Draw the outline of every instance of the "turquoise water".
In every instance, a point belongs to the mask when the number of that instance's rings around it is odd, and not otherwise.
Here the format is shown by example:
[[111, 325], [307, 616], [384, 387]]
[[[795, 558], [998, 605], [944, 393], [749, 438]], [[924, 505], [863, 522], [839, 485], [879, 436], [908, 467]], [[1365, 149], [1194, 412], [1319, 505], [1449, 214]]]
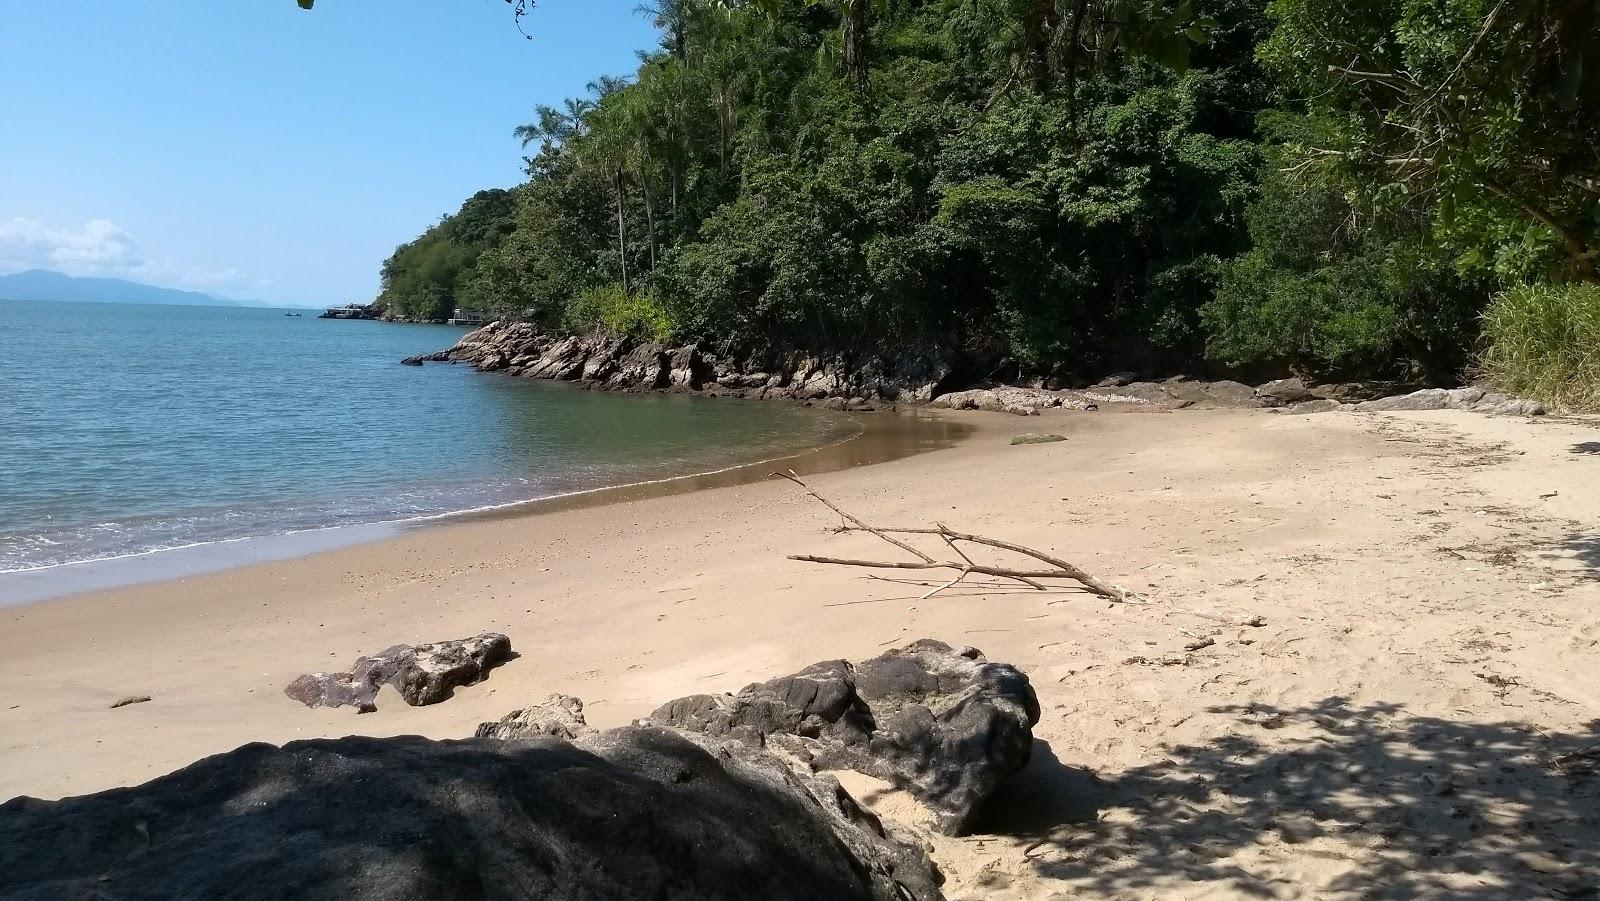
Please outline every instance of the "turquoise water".
[[400, 358], [448, 347], [465, 331], [451, 327], [291, 318], [278, 310], [0, 302], [0, 573], [359, 524], [402, 521], [719, 468], [847, 438], [853, 425], [794, 405], [663, 395], [620, 395], [488, 374], [453, 365], [400, 366]]

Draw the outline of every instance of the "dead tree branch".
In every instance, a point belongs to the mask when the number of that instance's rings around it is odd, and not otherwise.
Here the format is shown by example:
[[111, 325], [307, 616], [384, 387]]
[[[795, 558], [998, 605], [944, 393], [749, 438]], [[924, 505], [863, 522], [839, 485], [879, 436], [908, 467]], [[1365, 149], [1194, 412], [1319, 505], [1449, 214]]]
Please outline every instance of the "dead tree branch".
[[774, 472], [770, 474], [788, 479], [801, 487], [806, 493], [838, 514], [842, 519], [851, 524], [854, 528], [872, 533], [886, 541], [929, 563], [934, 562], [932, 557], [906, 543], [891, 537], [868, 525], [852, 515], [847, 513], [809, 487], [792, 469], [786, 472]]
[[[834, 530], [841, 533], [862, 532], [871, 534], [917, 557], [917, 561], [889, 561], [792, 554], [789, 559], [811, 563], [885, 569], [920, 570], [948, 569], [958, 572], [953, 579], [934, 588], [922, 597], [928, 598], [960, 583], [970, 575], [979, 574], [1021, 582], [1036, 590], [1049, 590], [1037, 580], [1063, 578], [1073, 580], [1090, 593], [1118, 602], [1138, 599], [1126, 590], [1096, 578], [1079, 567], [1053, 555], [1015, 543], [952, 530], [941, 523], [932, 528], [889, 528], [873, 526], [846, 512], [814, 491], [793, 471], [771, 473], [796, 483], [810, 496], [841, 516], [845, 523]], [[1025, 569], [978, 563], [959, 546], [957, 542], [988, 547], [1028, 557], [1048, 565], [1048, 569]], [[958, 556], [959, 560], [938, 560], [895, 535], [935, 535]]]

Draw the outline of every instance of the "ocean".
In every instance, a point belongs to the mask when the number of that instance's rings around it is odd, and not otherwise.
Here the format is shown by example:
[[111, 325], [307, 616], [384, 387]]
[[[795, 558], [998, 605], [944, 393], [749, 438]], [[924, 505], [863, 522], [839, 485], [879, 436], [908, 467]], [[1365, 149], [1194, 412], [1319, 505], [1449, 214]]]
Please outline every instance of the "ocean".
[[860, 428], [851, 419], [795, 405], [664, 395], [620, 395], [472, 371], [464, 365], [401, 366], [399, 359], [453, 345], [463, 328], [290, 317], [271, 309], [0, 301], [0, 595], [0, 604], [39, 596], [37, 584], [4, 576], [184, 550], [191, 560], [220, 544], [396, 523], [725, 468], [843, 440]]

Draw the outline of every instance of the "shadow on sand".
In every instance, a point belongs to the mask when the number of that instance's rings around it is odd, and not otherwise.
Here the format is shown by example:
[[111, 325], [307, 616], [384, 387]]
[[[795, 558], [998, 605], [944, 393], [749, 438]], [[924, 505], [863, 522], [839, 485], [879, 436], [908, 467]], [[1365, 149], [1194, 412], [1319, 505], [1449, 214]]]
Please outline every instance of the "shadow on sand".
[[[1202, 883], [1250, 896], [1413, 899], [1600, 898], [1600, 722], [1581, 734], [1552, 735], [1518, 723], [1475, 722], [1408, 715], [1399, 705], [1352, 706], [1336, 697], [1299, 709], [1215, 707], [1239, 719], [1238, 731], [1203, 745], [1171, 747], [1165, 760], [1128, 771], [1108, 782], [1061, 764], [1046, 746], [997, 804], [985, 830], [1037, 837], [1028, 854], [1040, 876], [1071, 881], [1108, 896], [1143, 897], [1176, 881]], [[1330, 860], [1331, 879], [1320, 885], [1269, 879], [1249, 864], [1259, 845], [1301, 845], [1287, 853]]]

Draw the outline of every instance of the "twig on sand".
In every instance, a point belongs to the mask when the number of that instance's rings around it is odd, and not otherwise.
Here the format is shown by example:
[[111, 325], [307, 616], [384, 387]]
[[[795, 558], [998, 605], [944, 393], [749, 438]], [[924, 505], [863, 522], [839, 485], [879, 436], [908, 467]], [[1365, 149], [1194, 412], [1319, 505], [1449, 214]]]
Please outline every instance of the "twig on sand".
[[[889, 561], [792, 554], [789, 559], [813, 563], [883, 569], [919, 570], [947, 569], [958, 572], [954, 578], [933, 588], [922, 599], [929, 598], [960, 583], [970, 575], [976, 574], [1011, 580], [1041, 591], [1049, 588], [1037, 580], [1066, 578], [1075, 581], [1087, 592], [1119, 603], [1139, 599], [1130, 592], [1096, 578], [1075, 565], [1045, 552], [1010, 542], [952, 530], [940, 523], [930, 528], [893, 528], [873, 526], [846, 512], [811, 488], [793, 471], [771, 473], [797, 484], [809, 495], [839, 515], [845, 523], [835, 528], [835, 532], [867, 532], [916, 557], [916, 561]], [[956, 542], [988, 547], [1028, 557], [1045, 564], [1050, 568], [1024, 569], [977, 563]], [[961, 559], [939, 560], [901, 539], [897, 535], [935, 535]]]

